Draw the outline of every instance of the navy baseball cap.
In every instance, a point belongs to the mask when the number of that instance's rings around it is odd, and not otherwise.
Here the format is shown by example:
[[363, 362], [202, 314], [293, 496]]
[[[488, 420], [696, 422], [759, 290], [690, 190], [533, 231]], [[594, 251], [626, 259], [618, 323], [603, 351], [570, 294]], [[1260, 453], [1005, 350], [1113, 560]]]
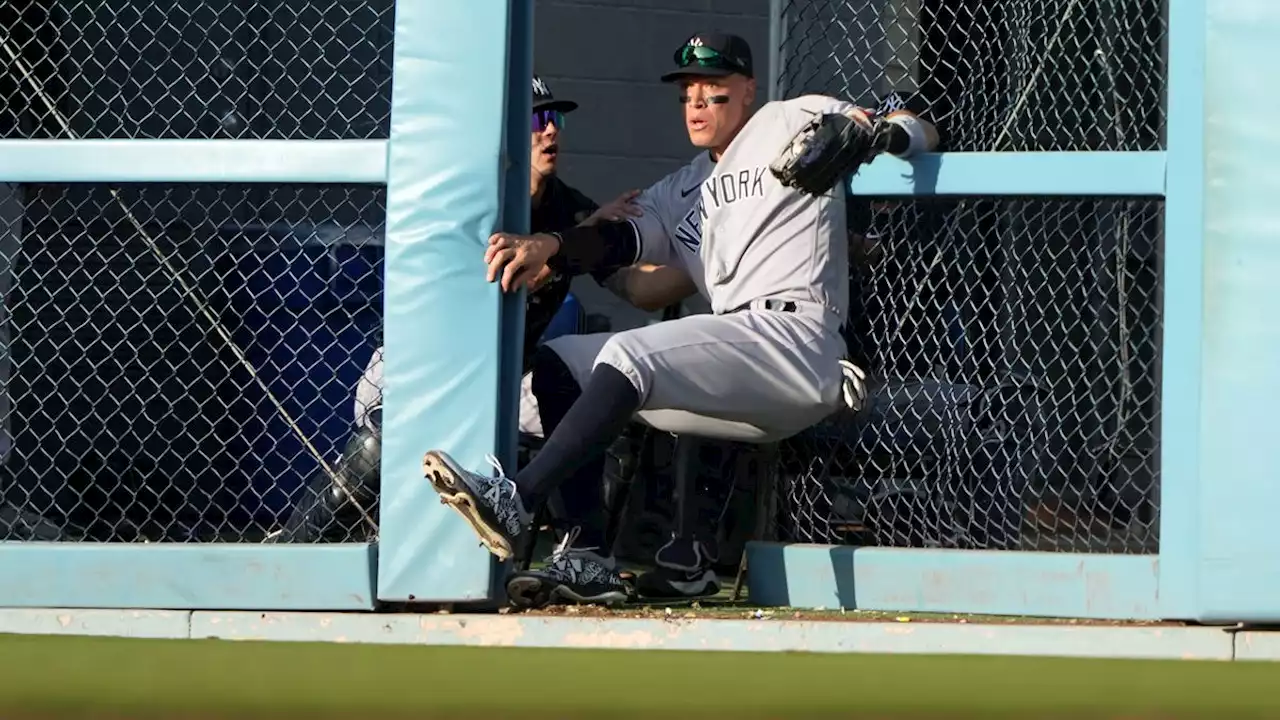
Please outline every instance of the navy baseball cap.
[[572, 101], [555, 99], [549, 87], [540, 77], [535, 74], [532, 79], [532, 108], [535, 112], [541, 110], [549, 110], [567, 113], [577, 109], [578, 104]]
[[750, 45], [738, 35], [716, 32], [699, 32], [688, 38], [674, 54], [677, 69], [662, 76], [662, 82], [672, 82], [688, 76], [724, 76], [740, 74], [750, 78], [754, 78]]

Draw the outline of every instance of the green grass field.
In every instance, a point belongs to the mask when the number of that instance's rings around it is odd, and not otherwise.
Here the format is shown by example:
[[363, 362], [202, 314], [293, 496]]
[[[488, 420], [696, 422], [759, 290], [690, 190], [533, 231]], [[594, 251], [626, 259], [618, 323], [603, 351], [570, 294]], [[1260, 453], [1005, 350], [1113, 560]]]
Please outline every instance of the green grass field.
[[1070, 660], [997, 657], [693, 653], [683, 652], [506, 649], [15, 636], [0, 636], [0, 716], [7, 720], [43, 718], [196, 718], [201, 720], [255, 718], [608, 718], [791, 718], [814, 717], [923, 718], [1069, 718], [1280, 717], [1279, 664]]

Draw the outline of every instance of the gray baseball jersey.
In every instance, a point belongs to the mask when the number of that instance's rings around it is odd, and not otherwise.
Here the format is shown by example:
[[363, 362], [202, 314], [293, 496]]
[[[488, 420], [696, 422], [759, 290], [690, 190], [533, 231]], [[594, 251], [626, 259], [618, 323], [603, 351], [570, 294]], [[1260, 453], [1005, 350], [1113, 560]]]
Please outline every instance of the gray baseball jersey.
[[[685, 166], [654, 184], [636, 200], [645, 214], [631, 220], [641, 241], [638, 260], [658, 264], [675, 264], [685, 269], [718, 314], [738, 309], [761, 297], [819, 303], [843, 318], [848, 301], [847, 244], [843, 240], [846, 219], [843, 190], [837, 188], [817, 202], [782, 186], [767, 169], [782, 147], [816, 113], [844, 113], [855, 105], [826, 96], [809, 95], [790, 100], [767, 103], [750, 120], [716, 164], [704, 151]], [[834, 245], [824, 240], [834, 234], [843, 239]]]
[[637, 261], [682, 268], [693, 279], [703, 297], [708, 297], [704, 280], [704, 270], [700, 255], [703, 221], [701, 188], [703, 183], [710, 175], [716, 165], [707, 151], [701, 151], [689, 163], [658, 181], [641, 193], [635, 201], [643, 214], [629, 220], [636, 230], [639, 241]]
[[781, 185], [768, 169], [782, 147], [816, 114], [848, 112], [853, 104], [815, 94], [767, 104], [753, 116], [723, 155], [713, 173], [703, 185], [702, 200], [706, 218], [703, 229], [703, 259], [714, 312], [731, 312], [761, 298], [813, 303], [822, 306], [843, 319], [848, 306], [848, 267], [844, 189], [838, 186], [820, 199], [807, 196]]
[[[838, 362], [846, 351], [839, 330], [848, 309], [848, 253], [844, 193], [840, 186], [817, 198], [783, 187], [767, 169], [780, 150], [815, 113], [842, 113], [854, 107], [849, 103], [824, 96], [805, 96], [794, 100], [770, 102], [755, 113], [716, 164], [704, 154], [646, 192], [645, 216], [633, 220], [641, 240], [639, 260], [683, 266], [712, 305], [714, 314], [691, 316], [610, 335], [565, 336], [548, 343], [582, 383], [596, 364], [609, 364], [631, 379], [641, 397], [640, 419], [662, 429], [753, 441], [777, 440], [795, 434], [828, 416], [839, 406], [842, 379]], [[673, 226], [671, 206], [696, 194], [701, 200]], [[684, 220], [700, 229], [696, 243], [681, 227]]]

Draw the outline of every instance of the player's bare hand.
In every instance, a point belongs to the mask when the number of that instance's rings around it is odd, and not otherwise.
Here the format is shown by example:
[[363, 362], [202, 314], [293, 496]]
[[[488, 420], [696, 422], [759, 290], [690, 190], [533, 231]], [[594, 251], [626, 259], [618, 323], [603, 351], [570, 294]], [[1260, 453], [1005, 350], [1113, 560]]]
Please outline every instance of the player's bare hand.
[[634, 201], [641, 191], [633, 189], [623, 193], [612, 201], [601, 207], [580, 224], [584, 226], [590, 226], [602, 221], [619, 221], [631, 217], [638, 217], [644, 214], [641, 209]]
[[496, 233], [490, 237], [485, 254], [488, 282], [499, 281], [503, 291], [509, 292], [532, 285], [547, 266], [548, 261], [558, 249], [559, 241], [555, 236], [545, 234], [523, 235], [508, 233]]

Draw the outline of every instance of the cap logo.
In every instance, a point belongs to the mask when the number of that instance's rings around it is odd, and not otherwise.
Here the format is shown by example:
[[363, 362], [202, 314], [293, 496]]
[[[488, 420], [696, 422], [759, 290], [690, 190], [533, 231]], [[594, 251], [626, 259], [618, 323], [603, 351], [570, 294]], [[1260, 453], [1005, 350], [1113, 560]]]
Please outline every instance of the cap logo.
[[541, 95], [551, 95], [550, 91], [547, 85], [539, 78], [534, 78], [532, 82], [532, 89], [534, 94]]
[[880, 108], [881, 112], [886, 114], [894, 111], [901, 110], [906, 108], [906, 103], [897, 91], [891, 91], [891, 93], [880, 102]]

